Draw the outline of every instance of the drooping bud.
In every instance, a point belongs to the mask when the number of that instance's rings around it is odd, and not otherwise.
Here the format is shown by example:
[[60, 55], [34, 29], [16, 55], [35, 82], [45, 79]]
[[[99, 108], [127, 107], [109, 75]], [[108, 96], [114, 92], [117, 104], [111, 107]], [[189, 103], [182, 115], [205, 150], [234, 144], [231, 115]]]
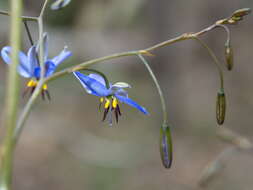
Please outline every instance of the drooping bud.
[[160, 133], [160, 154], [162, 162], [165, 168], [170, 168], [172, 164], [173, 156], [172, 140], [171, 135], [170, 126], [166, 124], [164, 124], [161, 126]]
[[221, 125], [224, 123], [226, 111], [226, 101], [225, 94], [223, 89], [222, 89], [218, 92], [217, 96], [216, 105], [216, 116], [217, 122], [220, 126]]
[[229, 71], [232, 70], [233, 66], [234, 59], [233, 58], [233, 50], [230, 44], [231, 43], [226, 43], [225, 46], [225, 52], [226, 64], [227, 68]]

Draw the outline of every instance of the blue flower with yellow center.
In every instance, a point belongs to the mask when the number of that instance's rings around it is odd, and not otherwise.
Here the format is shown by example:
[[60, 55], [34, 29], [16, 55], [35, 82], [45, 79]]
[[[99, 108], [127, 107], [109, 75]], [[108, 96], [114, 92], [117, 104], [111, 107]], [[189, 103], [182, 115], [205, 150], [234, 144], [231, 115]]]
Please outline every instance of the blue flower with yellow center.
[[[27, 55], [21, 51], [20, 53], [19, 51], [19, 64], [17, 70], [20, 75], [25, 78], [29, 78], [30, 79], [27, 83], [27, 87], [25, 91], [24, 92], [23, 97], [29, 90], [32, 94], [37, 85], [41, 75], [41, 69], [39, 65], [38, 56], [39, 46], [37, 46], [33, 45], [28, 51]], [[60, 64], [66, 59], [72, 55], [72, 53], [66, 49], [68, 48], [66, 46], [59, 55], [51, 59], [48, 58], [48, 37], [46, 33], [45, 33], [43, 37], [44, 51], [44, 57], [45, 73], [44, 77], [48, 77], [52, 75], [55, 71], [58, 65]], [[1, 51], [1, 55], [5, 63], [10, 64], [11, 64], [11, 58], [10, 56], [12, 49], [10, 46], [4, 46]], [[42, 97], [44, 100], [45, 94], [49, 100], [50, 96], [48, 90], [47, 84], [43, 85], [42, 93]]]
[[144, 114], [147, 115], [149, 114], [147, 110], [128, 97], [128, 92], [127, 94], [126, 88], [130, 88], [130, 85], [126, 83], [122, 82], [118, 82], [114, 84], [110, 84], [108, 89], [106, 83], [103, 77], [97, 74], [93, 74], [85, 75], [79, 72], [73, 72], [76, 78], [77, 78], [88, 94], [94, 95], [100, 97], [100, 108], [103, 103], [104, 105], [104, 115], [102, 120], [104, 121], [106, 118], [108, 114], [109, 116], [109, 124], [112, 125], [112, 112], [114, 112], [116, 120], [117, 123], [118, 121], [118, 117], [121, 116], [121, 110], [120, 112], [119, 102], [121, 102], [129, 105], [137, 109]]

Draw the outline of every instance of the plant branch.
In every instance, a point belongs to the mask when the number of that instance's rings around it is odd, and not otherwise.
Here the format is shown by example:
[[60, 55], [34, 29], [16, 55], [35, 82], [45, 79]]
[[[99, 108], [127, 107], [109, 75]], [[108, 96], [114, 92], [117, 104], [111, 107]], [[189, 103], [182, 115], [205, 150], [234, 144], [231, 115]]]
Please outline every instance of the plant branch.
[[[23, 19], [21, 20], [29, 21], [33, 21], [37, 22], [37, 17], [23, 16], [19, 16]], [[9, 12], [0, 10], [0, 14], [8, 16], [12, 16], [11, 15]]]
[[[145, 49], [133, 51], [118, 53], [98, 58], [83, 62], [83, 63], [64, 69], [61, 71], [55, 73], [51, 76], [39, 81], [39, 84], [35, 90], [34, 93], [30, 99], [22, 112], [20, 117], [18, 121], [18, 125], [16, 129], [15, 136], [15, 138], [18, 138], [23, 128], [25, 122], [35, 101], [39, 94], [43, 85], [44, 84], [63, 76], [72, 72], [84, 69], [91, 65], [102, 62], [122, 57], [141, 55], [145, 55], [149, 56], [152, 55], [150, 52], [155, 50], [178, 42], [195, 38], [207, 33], [207, 32], [211, 31], [216, 28], [220, 24], [216, 23], [198, 32], [194, 33], [185, 33], [179, 36], [160, 43], [154, 45]], [[222, 72], [220, 72], [221, 84], [222, 88], [223, 86], [223, 77]], [[46, 7], [45, 3], [43, 7]]]

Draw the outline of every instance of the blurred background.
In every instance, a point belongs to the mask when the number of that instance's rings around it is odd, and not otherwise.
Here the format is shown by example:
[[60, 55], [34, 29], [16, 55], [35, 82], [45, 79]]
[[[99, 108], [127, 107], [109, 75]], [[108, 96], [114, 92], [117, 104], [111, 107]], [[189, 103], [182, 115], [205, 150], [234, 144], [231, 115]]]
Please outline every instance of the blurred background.
[[[14, 174], [14, 189], [25, 190], [85, 189], [94, 190], [146, 190], [163, 189], [184, 190], [201, 189], [197, 184], [205, 166], [231, 145], [220, 140], [216, 134], [218, 128], [215, 116], [216, 95], [219, 89], [218, 72], [206, 51], [194, 41], [186, 41], [154, 51], [155, 56], [148, 59], [161, 84], [166, 97], [170, 123], [172, 127], [174, 147], [174, 161], [171, 169], [167, 170], [161, 165], [159, 150], [159, 131], [162, 120], [160, 103], [156, 89], [145, 68], [136, 57], [128, 57], [98, 64], [92, 67], [105, 73], [112, 82], [123, 81], [132, 85], [129, 96], [148, 109], [151, 115], [146, 116], [125, 105], [121, 105], [122, 114], [119, 123], [110, 128], [106, 122], [101, 122], [102, 114], [98, 110], [98, 99], [85, 93], [78, 81], [71, 75], [63, 77], [49, 84], [49, 88], [52, 98], [50, 102], [39, 99], [28, 120], [16, 151]], [[74, 0], [66, 9], [54, 12], [48, 9], [45, 19], [46, 27], [50, 40], [50, 57], [56, 56], [66, 44], [74, 55], [67, 61], [61, 65], [59, 69], [80, 63], [90, 59], [114, 53], [145, 48], [157, 43], [177, 36], [186, 32], [197, 32], [222, 18], [229, 16], [234, 10], [246, 7], [253, 8], [253, 0], [186, 0], [163, 1], [145, 0]], [[230, 72], [225, 71], [225, 86], [228, 108], [224, 126], [252, 140], [253, 90], [252, 59], [253, 29], [252, 14], [237, 25], [230, 27], [235, 58], [234, 70]], [[204, 189], [215, 189], [246, 190], [252, 188], [253, 162], [252, 153], [239, 152], [226, 158], [226, 166]], [[224, 45], [226, 36], [223, 30], [217, 29], [201, 37], [215, 52], [224, 64]], [[0, 16], [0, 47], [7, 45], [9, 36], [9, 17]], [[25, 0], [24, 15], [35, 16], [39, 14], [43, 1]], [[0, 105], [3, 109], [7, 66], [0, 60]], [[34, 39], [38, 37], [37, 23], [29, 23]], [[29, 41], [24, 31], [23, 50], [28, 51]], [[1, 10], [8, 10], [8, 0], [0, 0]], [[28, 99], [21, 99], [21, 109]], [[0, 135], [2, 139], [4, 128], [0, 127]], [[21, 80], [23, 90], [27, 81]]]

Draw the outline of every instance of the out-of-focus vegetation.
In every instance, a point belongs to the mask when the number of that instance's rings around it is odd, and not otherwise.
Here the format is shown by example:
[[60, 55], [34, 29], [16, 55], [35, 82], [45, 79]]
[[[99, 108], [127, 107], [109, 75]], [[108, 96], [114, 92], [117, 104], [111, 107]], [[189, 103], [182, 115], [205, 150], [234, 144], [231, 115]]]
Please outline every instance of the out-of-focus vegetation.
[[[101, 122], [102, 113], [98, 112], [98, 100], [92, 96], [87, 95], [76, 80], [70, 75], [49, 84], [52, 102], [44, 102], [39, 100], [32, 112], [16, 152], [14, 176], [14, 189], [24, 190], [35, 189], [61, 190], [74, 189], [109, 190], [120, 189], [125, 190], [182, 189], [198, 189], [197, 183], [204, 167], [229, 145], [221, 141], [216, 136], [217, 125], [215, 115], [216, 92], [219, 86], [218, 73], [206, 51], [194, 41], [186, 41], [154, 52], [156, 56], [149, 59], [165, 93], [173, 135], [174, 147], [174, 162], [171, 170], [164, 169], [161, 163], [159, 153], [159, 131], [162, 117], [158, 95], [152, 82], [139, 60], [133, 57], [119, 59], [94, 66], [108, 75], [111, 81], [125, 81], [131, 84], [130, 95], [141, 104], [148, 108], [151, 115], [147, 117], [127, 106], [122, 106], [123, 117], [120, 118], [119, 124], [109, 128], [106, 123]], [[253, 0], [232, 0], [228, 1], [210, 0], [206, 1], [198, 0], [157, 1], [151, 0], [75, 0], [64, 10], [56, 12], [48, 10], [46, 18], [48, 24], [46, 28], [50, 39], [50, 53], [53, 57], [67, 44], [75, 56], [60, 67], [77, 64], [85, 60], [121, 51], [143, 48], [186, 32], [197, 31], [243, 7], [253, 7]], [[227, 112], [225, 126], [251, 139], [253, 133], [252, 124], [253, 104], [252, 47], [253, 37], [252, 15], [236, 26], [232, 27], [232, 42], [235, 58], [234, 71], [225, 73], [225, 83], [227, 99]], [[249, 189], [253, 184], [252, 179], [253, 167], [251, 154], [239, 153], [227, 159], [226, 167], [209, 185], [208, 189]], [[224, 54], [225, 32], [218, 30], [202, 37], [218, 55], [224, 64]], [[9, 25], [9, 17], [0, 16], [0, 46], [8, 45]], [[37, 16], [43, 1], [25, 0], [25, 15]], [[1, 61], [0, 68], [0, 106], [3, 107], [3, 101], [6, 71], [6, 65]], [[8, 0], [0, 0], [0, 9], [8, 9]], [[29, 42], [24, 32], [23, 50], [28, 50]], [[38, 36], [36, 24], [30, 23], [34, 38]], [[22, 105], [27, 101], [23, 98]], [[4, 128], [0, 128], [1, 135]]]

